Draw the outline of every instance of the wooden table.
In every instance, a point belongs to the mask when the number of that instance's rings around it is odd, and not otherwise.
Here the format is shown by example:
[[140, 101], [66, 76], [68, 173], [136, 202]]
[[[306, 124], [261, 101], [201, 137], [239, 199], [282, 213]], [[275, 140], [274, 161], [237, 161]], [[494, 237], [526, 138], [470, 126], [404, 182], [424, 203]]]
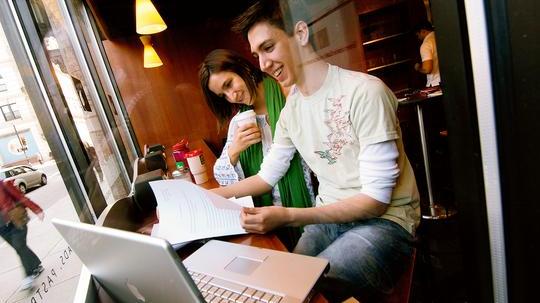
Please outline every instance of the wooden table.
[[[217, 239], [227, 241], [234, 243], [247, 245], [257, 247], [271, 249], [281, 251], [287, 251], [287, 249], [275, 234], [270, 233], [265, 235], [255, 234], [250, 234], [233, 236], [221, 237]], [[204, 188], [209, 189], [219, 187], [219, 185], [213, 176], [213, 167], [216, 161], [216, 157], [203, 140], [201, 139], [189, 142], [190, 150], [198, 149], [202, 149], [206, 164], [209, 181], [198, 185]], [[141, 227], [137, 231], [139, 233], [150, 234], [154, 224], [159, 222], [155, 211], [148, 214], [148, 216], [144, 219]], [[183, 259], [188, 256], [202, 245], [202, 243], [198, 241], [191, 243], [182, 248], [178, 252], [179, 256]], [[328, 302], [321, 294], [317, 293], [311, 298], [310, 302], [317, 303], [324, 303]]]
[[[132, 197], [125, 197], [108, 206], [103, 212], [96, 224], [150, 235], [153, 226], [158, 220], [155, 210], [142, 215], [133, 202]], [[83, 266], [78, 285], [74, 302], [103, 302], [113, 302], [104, 289], [97, 284], [91, 276], [87, 269]], [[217, 238], [220, 240], [241, 244], [282, 251], [288, 251], [276, 235], [270, 233], [265, 235], [251, 234], [223, 237]], [[217, 188], [219, 185], [213, 177], [213, 168], [216, 158], [203, 140], [195, 140], [190, 143], [190, 149], [202, 149], [205, 159], [209, 176], [209, 181], [199, 185], [206, 189]], [[204, 244], [200, 241], [195, 241], [183, 247], [178, 252], [180, 258], [184, 259], [201, 246]], [[312, 298], [310, 302], [319, 303], [326, 303], [327, 301], [323, 296], [317, 293]]]

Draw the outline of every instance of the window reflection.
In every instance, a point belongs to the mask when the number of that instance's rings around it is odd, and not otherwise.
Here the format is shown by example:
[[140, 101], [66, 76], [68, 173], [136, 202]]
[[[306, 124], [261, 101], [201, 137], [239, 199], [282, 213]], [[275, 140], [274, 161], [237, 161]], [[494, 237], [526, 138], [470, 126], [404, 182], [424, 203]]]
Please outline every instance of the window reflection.
[[78, 61], [59, 6], [56, 0], [31, 1], [35, 21], [46, 49], [48, 59], [61, 91], [67, 112], [76, 128], [80, 142], [86, 152], [85, 156], [89, 164], [89, 168], [86, 174], [94, 174], [107, 203], [110, 203], [128, 194], [127, 186], [123, 179], [121, 165], [123, 165], [118, 156], [114, 154], [115, 140], [103, 129], [108, 125], [107, 121], [101, 121], [95, 107], [100, 106], [99, 102], [109, 102], [105, 100], [96, 100], [96, 94], [91, 92], [88, 83], [92, 83], [86, 79]]
[[[0, 297], [1, 302], [69, 302], [73, 300], [76, 285], [69, 285], [80, 272], [81, 262], [75, 257], [65, 263], [61, 270], [58, 260], [67, 246], [49, 220], [54, 217], [77, 221], [78, 216], [52, 154], [37, 115], [48, 115], [48, 113], [36, 113], [31, 98], [27, 93], [23, 77], [34, 76], [20, 73], [3, 28], [0, 25], [0, 106], [2, 115], [0, 117], [0, 182], [12, 182], [28, 198], [34, 202], [42, 209], [45, 216], [43, 222], [30, 212], [30, 220], [27, 224], [26, 243], [37, 256], [44, 270], [33, 282], [34, 290], [21, 291], [26, 274], [16, 249], [6, 243], [4, 223], [0, 224], [2, 235], [0, 239]], [[47, 297], [43, 295], [42, 282], [49, 287]], [[49, 278], [53, 279], [55, 289], [49, 286]], [[38, 289], [42, 297], [37, 295]]]

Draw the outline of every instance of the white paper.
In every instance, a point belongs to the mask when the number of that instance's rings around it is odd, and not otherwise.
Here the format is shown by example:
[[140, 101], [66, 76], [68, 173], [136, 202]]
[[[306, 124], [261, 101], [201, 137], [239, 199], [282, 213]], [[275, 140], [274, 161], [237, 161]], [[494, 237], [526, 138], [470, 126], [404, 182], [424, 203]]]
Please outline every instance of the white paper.
[[[155, 195], [159, 210], [159, 228], [156, 234], [158, 237], [166, 239], [172, 244], [200, 239], [213, 237], [246, 233], [240, 224], [240, 216], [241, 206], [222, 197], [212, 193], [192, 183], [179, 180], [163, 180], [159, 181], [154, 181], [149, 183]], [[241, 205], [249, 207], [253, 207], [253, 201], [250, 205], [248, 200], [242, 200]]]
[[228, 199], [231, 201], [240, 206], [245, 207], [254, 207], [253, 200], [251, 196], [247, 196], [239, 198], [234, 198]]
[[427, 96], [430, 97], [440, 96], [444, 93], [440, 90], [433, 92], [428, 94]]

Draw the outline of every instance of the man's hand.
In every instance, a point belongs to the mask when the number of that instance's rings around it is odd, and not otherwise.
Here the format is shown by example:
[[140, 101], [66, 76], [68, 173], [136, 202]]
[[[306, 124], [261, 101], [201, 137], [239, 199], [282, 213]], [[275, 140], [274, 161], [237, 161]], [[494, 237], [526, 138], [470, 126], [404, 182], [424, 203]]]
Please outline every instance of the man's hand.
[[236, 130], [232, 141], [228, 148], [228, 152], [230, 160], [232, 165], [236, 165], [240, 153], [248, 148], [248, 147], [261, 141], [261, 132], [256, 124], [247, 124], [245, 125], [239, 126]]
[[274, 229], [282, 226], [287, 224], [289, 215], [287, 209], [283, 207], [277, 206], [267, 206], [269, 207], [247, 208], [243, 208], [241, 212], [241, 224], [244, 229], [249, 232], [263, 234]]
[[414, 66], [415, 71], [418, 71], [421, 66], [421, 64], [420, 63], [416, 63]]

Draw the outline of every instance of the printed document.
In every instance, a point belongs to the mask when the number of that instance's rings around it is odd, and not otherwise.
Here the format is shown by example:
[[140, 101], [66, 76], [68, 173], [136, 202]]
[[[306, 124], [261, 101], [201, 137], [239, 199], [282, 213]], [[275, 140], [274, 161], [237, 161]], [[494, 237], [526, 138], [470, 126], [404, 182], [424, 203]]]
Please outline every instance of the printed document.
[[168, 240], [171, 244], [175, 244], [199, 239], [238, 234], [244, 234], [247, 232], [240, 226], [240, 213], [242, 206], [254, 207], [250, 196], [231, 201], [204, 189], [192, 183], [180, 180], [160, 180], [149, 183], [156, 198], [159, 215], [159, 226], [154, 229], [152, 235]]

